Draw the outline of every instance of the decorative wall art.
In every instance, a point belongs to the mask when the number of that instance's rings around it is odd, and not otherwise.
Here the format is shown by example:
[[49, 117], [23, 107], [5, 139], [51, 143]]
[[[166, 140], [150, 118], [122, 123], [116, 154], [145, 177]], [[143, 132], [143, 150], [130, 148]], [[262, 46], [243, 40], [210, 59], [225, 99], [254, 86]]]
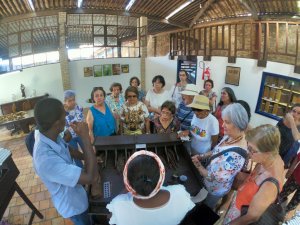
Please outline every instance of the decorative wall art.
[[236, 85], [234, 86], [239, 86], [240, 75], [240, 71], [241, 69], [242, 68], [238, 67], [227, 66], [226, 69], [225, 83], [227, 84]]
[[95, 65], [94, 68], [94, 77], [102, 77], [103, 75], [103, 65]]
[[129, 73], [129, 64], [124, 64], [126, 65], [121, 65], [122, 74], [123, 73]]
[[103, 76], [111, 76], [112, 74], [112, 64], [104, 64], [103, 67]]
[[121, 64], [112, 64], [112, 74], [115, 75], [120, 75], [121, 70], [120, 65]]
[[89, 77], [93, 76], [93, 67], [84, 67], [84, 77]]

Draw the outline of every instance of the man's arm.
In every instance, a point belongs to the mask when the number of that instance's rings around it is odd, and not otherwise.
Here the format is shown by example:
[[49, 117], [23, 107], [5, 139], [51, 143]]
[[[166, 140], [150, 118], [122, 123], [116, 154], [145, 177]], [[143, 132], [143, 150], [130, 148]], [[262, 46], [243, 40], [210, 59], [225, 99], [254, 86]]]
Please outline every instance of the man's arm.
[[72, 158], [80, 160], [84, 160], [84, 156], [83, 153], [80, 152], [80, 151], [73, 149], [69, 144], [68, 148], [69, 146], [69, 151]]
[[88, 127], [87, 123], [83, 122], [76, 122], [71, 124], [70, 124], [73, 129], [76, 133], [82, 140], [84, 148], [83, 149], [82, 148], [85, 164], [86, 171], [82, 170], [81, 174], [78, 181], [79, 184], [91, 184], [97, 181], [98, 175], [96, 158], [93, 149], [92, 145], [89, 138], [88, 131]]

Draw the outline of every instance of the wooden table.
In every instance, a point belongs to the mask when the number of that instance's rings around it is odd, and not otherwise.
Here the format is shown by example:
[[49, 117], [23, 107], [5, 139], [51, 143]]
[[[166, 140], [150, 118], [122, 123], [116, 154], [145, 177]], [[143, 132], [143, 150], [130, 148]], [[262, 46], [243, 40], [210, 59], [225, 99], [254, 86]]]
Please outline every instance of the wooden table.
[[[30, 124], [35, 124], [34, 114], [34, 110], [32, 109], [33, 110], [26, 111], [24, 118], [18, 120], [8, 121], [1, 123], [0, 122], [0, 126], [6, 126], [13, 125], [15, 128], [16, 129], [20, 128], [24, 133], [29, 133], [30, 130], [29, 127]], [[15, 130], [11, 132], [13, 133], [17, 130]]]

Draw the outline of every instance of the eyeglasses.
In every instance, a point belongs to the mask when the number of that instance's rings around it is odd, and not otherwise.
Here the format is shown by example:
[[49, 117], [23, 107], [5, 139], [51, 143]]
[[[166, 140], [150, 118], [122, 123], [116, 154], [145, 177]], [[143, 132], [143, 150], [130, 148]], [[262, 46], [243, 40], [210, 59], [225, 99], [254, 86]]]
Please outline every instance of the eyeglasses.
[[127, 98], [136, 98], [138, 96], [136, 95], [128, 95]]
[[192, 111], [196, 111], [201, 112], [205, 111], [205, 110], [194, 108], [192, 108]]
[[260, 151], [253, 149], [255, 148], [250, 147], [252, 146], [247, 145], [247, 149], [249, 150], [249, 153], [254, 154], [260, 153], [258, 152]]

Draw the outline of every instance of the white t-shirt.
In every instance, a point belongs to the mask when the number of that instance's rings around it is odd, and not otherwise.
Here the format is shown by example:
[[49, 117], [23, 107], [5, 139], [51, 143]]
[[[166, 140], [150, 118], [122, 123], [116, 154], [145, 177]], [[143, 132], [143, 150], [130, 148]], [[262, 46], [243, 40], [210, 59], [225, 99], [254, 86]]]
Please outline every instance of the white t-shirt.
[[123, 194], [117, 196], [113, 199], [111, 203], [107, 205], [107, 209], [112, 213], [112, 217], [110, 219], [109, 224], [124, 225], [178, 225], [185, 216], [187, 212], [191, 210], [195, 205], [190, 199], [190, 195], [185, 189], [184, 185], [174, 185], [161, 188], [170, 192], [170, 198], [168, 202], [161, 207], [153, 208], [143, 208], [138, 206], [133, 202], [133, 198], [131, 193]]
[[162, 93], [155, 93], [152, 88], [147, 92], [147, 94], [145, 100], [150, 102], [150, 106], [155, 108], [159, 108], [165, 101], [170, 100], [171, 100], [171, 96], [169, 91], [165, 90], [164, 89]]
[[195, 113], [191, 122], [191, 126], [190, 130], [192, 135], [191, 143], [192, 151], [195, 153], [202, 154], [207, 152], [212, 149], [211, 148], [211, 136], [218, 135], [219, 133], [219, 127], [218, 120], [211, 114], [209, 114], [206, 118], [202, 119], [197, 118]]

